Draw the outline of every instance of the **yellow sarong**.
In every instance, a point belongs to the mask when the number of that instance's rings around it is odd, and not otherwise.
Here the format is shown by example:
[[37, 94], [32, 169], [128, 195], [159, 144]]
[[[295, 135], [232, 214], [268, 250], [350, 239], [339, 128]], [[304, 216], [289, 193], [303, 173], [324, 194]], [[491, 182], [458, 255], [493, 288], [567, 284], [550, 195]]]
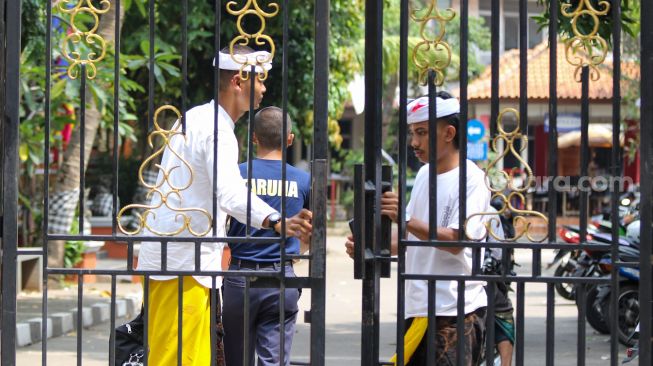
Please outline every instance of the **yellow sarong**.
[[[157, 366], [168, 366], [177, 365], [178, 327], [178, 279], [164, 281], [150, 280], [148, 327], [148, 344], [149, 348], [148, 365]], [[211, 359], [210, 329], [210, 296], [209, 289], [201, 285], [193, 278], [189, 276], [183, 278], [182, 337], [182, 366], [209, 366]]]
[[[425, 334], [428, 326], [428, 318], [424, 317], [418, 317], [413, 319], [413, 321], [404, 336], [404, 364], [408, 363], [419, 345]], [[397, 356], [395, 353], [390, 360], [395, 366], [397, 363]]]

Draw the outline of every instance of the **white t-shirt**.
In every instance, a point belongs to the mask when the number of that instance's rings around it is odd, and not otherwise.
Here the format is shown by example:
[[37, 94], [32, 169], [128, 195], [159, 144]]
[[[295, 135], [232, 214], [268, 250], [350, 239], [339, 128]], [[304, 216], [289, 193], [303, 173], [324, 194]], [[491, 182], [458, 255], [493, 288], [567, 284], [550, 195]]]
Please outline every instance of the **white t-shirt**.
[[[178, 194], [167, 194], [172, 191], [171, 186], [164, 182], [159, 189], [167, 196], [168, 206], [176, 208], [201, 208], [212, 214], [214, 145], [214, 101], [188, 110], [186, 114], [186, 137], [180, 134], [171, 138], [169, 145], [180, 156], [189, 163], [192, 173], [186, 165], [167, 148], [163, 155], [161, 165], [165, 171], [170, 173], [168, 180], [175, 188], [188, 187]], [[226, 237], [225, 227], [228, 214], [242, 222], [246, 222], [248, 189], [242, 183], [242, 179], [238, 164], [238, 144], [234, 132], [234, 122], [221, 106], [218, 106], [218, 142], [217, 187], [216, 198], [217, 202], [216, 237]], [[167, 269], [178, 271], [193, 271], [195, 267], [195, 245], [191, 243], [169, 242], [167, 252]], [[152, 211], [156, 216], [148, 215], [147, 222], [153, 229], [162, 232], [173, 232], [183, 225], [179, 212], [169, 209], [165, 205]], [[138, 270], [160, 270], [161, 246], [160, 242], [143, 242], [139, 253]], [[223, 243], [202, 243], [200, 253], [201, 271], [220, 271]], [[251, 223], [253, 227], [260, 228], [265, 218], [276, 211], [255, 195], [251, 195]], [[195, 211], [185, 213], [191, 218], [190, 227], [197, 233], [204, 232], [211, 224], [205, 215]], [[199, 283], [206, 287], [212, 287], [212, 278], [205, 276], [193, 276]], [[151, 204], [158, 205], [162, 197], [156, 193], [152, 195]], [[164, 280], [176, 278], [171, 276], [150, 276], [156, 280]], [[161, 184], [164, 180], [163, 173], [160, 169], [156, 184]], [[191, 233], [185, 230], [178, 235], [192, 237]], [[216, 287], [221, 287], [221, 278], [217, 277]], [[156, 236], [145, 229], [143, 234]]]
[[[472, 275], [472, 248], [466, 248], [456, 255], [443, 250], [430, 247], [408, 247], [406, 253], [406, 273], [414, 274], [458, 275]], [[437, 221], [439, 227], [459, 229], [459, 168], [450, 171], [437, 175]], [[475, 213], [488, 212], [491, 194], [486, 185], [483, 171], [472, 162], [467, 160], [467, 217]], [[407, 217], [429, 223], [429, 169], [427, 164], [420, 169], [416, 177], [410, 200], [406, 208]], [[428, 280], [407, 280], [406, 285], [405, 318], [428, 316]], [[456, 281], [436, 281], [436, 316], [457, 316], [457, 291], [458, 285]], [[465, 281], [465, 313], [467, 314], [487, 305], [487, 300], [483, 281]], [[484, 217], [476, 216], [467, 222], [467, 233], [474, 238], [480, 238], [485, 234]], [[420, 240], [409, 233], [408, 240]]]

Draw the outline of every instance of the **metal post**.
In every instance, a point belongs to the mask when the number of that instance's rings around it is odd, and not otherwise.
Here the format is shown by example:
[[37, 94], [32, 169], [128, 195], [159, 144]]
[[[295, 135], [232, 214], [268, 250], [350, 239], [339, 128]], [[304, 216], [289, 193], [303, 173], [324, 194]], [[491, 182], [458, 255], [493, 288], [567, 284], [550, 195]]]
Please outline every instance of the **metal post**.
[[651, 260], [652, 250], [651, 207], [653, 177], [651, 171], [653, 163], [652, 135], [653, 117], [653, 24], [650, 20], [653, 15], [653, 4], [649, 1], [641, 1], [641, 8], [641, 93], [640, 132], [642, 137], [640, 151], [641, 156], [640, 165], [642, 177], [641, 185], [642, 189], [641, 224], [640, 271], [640, 299], [640, 319], [644, 319], [640, 327], [640, 365], [650, 365], [653, 360], [651, 350], [652, 323], [651, 323], [652, 311], [651, 307], [652, 291], [651, 285], [653, 281], [651, 267]]
[[15, 348], [16, 344], [16, 257], [18, 232], [17, 227], [18, 192], [19, 100], [19, 82], [21, 39], [21, 1], [11, 1], [6, 4], [6, 44], [5, 63], [6, 77], [4, 86], [5, 96], [5, 113], [2, 120], [3, 128], [2, 180], [3, 184], [2, 201], [3, 209], [2, 232], [2, 335], [0, 342], [2, 352], [1, 357], [1, 366], [13, 366], [16, 362]]
[[[365, 143], [364, 151], [365, 181], [373, 184], [377, 193], [373, 195], [365, 195], [365, 212], [374, 212], [374, 215], [370, 215], [365, 226], [364, 241], [365, 248], [371, 250], [376, 256], [379, 246], [376, 242], [381, 228], [380, 211], [374, 210], [374, 206], [379, 204], [381, 188], [381, 131], [378, 124], [382, 117], [381, 113], [382, 87], [382, 44], [383, 2], [376, 0], [367, 0], [365, 7]], [[375, 365], [379, 360], [379, 346], [378, 342], [379, 328], [379, 269], [375, 261], [366, 264], [365, 275], [362, 286], [362, 295], [361, 364], [366, 365]]]
[[313, 255], [310, 265], [310, 275], [312, 279], [311, 294], [311, 340], [310, 359], [311, 365], [320, 366], [325, 365], [325, 325], [326, 269], [326, 208], [328, 141], [328, 88], [329, 66], [329, 14], [330, 0], [315, 1], [314, 19], [315, 35], [314, 74], [314, 131], [312, 190], [313, 230], [311, 251]]

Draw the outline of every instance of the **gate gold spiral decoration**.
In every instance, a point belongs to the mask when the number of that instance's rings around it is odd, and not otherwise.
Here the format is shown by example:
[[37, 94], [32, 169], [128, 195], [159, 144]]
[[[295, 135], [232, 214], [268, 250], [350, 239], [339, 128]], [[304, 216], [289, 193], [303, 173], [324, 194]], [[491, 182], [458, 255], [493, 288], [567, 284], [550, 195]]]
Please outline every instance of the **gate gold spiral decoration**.
[[[148, 145], [154, 149], [154, 138], [162, 138], [162, 144], [155, 152], [143, 161], [139, 169], [139, 179], [141, 184], [148, 189], [147, 199], [151, 199], [154, 195], [158, 195], [158, 203], [142, 204], [131, 204], [122, 208], [117, 215], [117, 221], [121, 232], [128, 235], [135, 235], [140, 233], [145, 229], [158, 236], [175, 236], [186, 230], [193, 236], [206, 236], [211, 229], [212, 217], [210, 213], [204, 209], [198, 208], [184, 208], [182, 204], [182, 192], [191, 186], [193, 179], [193, 170], [189, 163], [169, 144], [174, 136], [179, 135], [186, 140], [186, 136], [181, 132], [181, 120], [182, 116], [178, 109], [169, 105], [164, 105], [156, 110], [154, 116], [154, 129], [148, 136]], [[166, 170], [159, 164], [155, 164], [164, 179], [150, 184], [144, 179], [143, 174], [150, 162], [163, 155], [166, 150], [179, 160], [180, 164]], [[164, 207], [169, 210], [177, 213], [174, 221], [181, 221], [180, 227], [172, 231], [160, 231], [153, 228], [146, 222], [150, 214], [154, 220], [156, 216], [154, 210]], [[122, 225], [121, 218], [125, 212], [132, 209], [144, 209], [143, 214], [135, 213], [137, 221], [137, 229], [129, 230]], [[177, 123], [169, 130], [161, 127], [158, 121], [160, 113], [167, 110], [173, 112], [177, 118]], [[180, 168], [189, 171], [189, 178], [182, 186], [177, 186], [169, 179], [174, 170]], [[198, 213], [206, 218], [207, 228], [203, 231], [196, 231], [191, 227], [192, 217], [188, 213]], [[175, 207], [169, 204], [168, 199], [174, 196], [179, 202], [181, 207]], [[163, 184], [167, 184], [166, 188], [162, 190]]]
[[[243, 80], [248, 80], [248, 70], [253, 66], [261, 66], [262, 72], [258, 74], [259, 80], [263, 81], [267, 79], [268, 72], [262, 65], [272, 62], [274, 57], [276, 48], [273, 39], [268, 35], [264, 33], [266, 29], [266, 20], [275, 17], [279, 12], [279, 4], [272, 2], [268, 4], [269, 11], [264, 10], [259, 4], [257, 0], [247, 0], [241, 9], [237, 9], [238, 1], [229, 1], [226, 5], [227, 13], [237, 16], [236, 27], [239, 34], [229, 43], [231, 58], [237, 63], [242, 65], [240, 68], [240, 75]], [[234, 52], [234, 46], [238, 44], [246, 47], [251, 42], [257, 46], [268, 46], [270, 50], [270, 56], [257, 56], [255, 62], [245, 57], [238, 57]], [[247, 32], [243, 27], [243, 21], [249, 17], [258, 20], [259, 26], [255, 32], [251, 33]]]
[[[465, 222], [465, 234], [470, 240], [479, 241], [486, 239], [490, 235], [495, 241], [514, 242], [525, 236], [530, 242], [542, 242], [548, 238], [548, 234], [540, 238], [536, 238], [532, 232], [531, 222], [528, 221], [528, 217], [536, 217], [548, 224], [548, 218], [540, 212], [517, 208], [526, 205], [526, 199], [524, 194], [535, 182], [533, 171], [526, 161], [521, 157], [521, 153], [527, 148], [528, 138], [521, 131], [519, 125], [519, 112], [513, 108], [507, 108], [501, 111], [497, 119], [498, 133], [491, 141], [492, 150], [498, 154], [490, 163], [485, 170], [485, 184], [492, 193], [492, 200], [499, 198], [503, 206], [496, 212], [481, 212], [470, 215]], [[494, 167], [509, 154], [512, 154], [524, 168], [526, 176], [520, 187], [515, 184], [515, 168], [508, 173], [504, 171], [499, 171], [503, 182], [494, 188], [490, 183], [489, 172]], [[513, 238], [501, 238], [492, 228], [496, 225], [500, 225], [499, 216], [504, 214], [508, 209], [513, 215], [513, 224], [516, 229], [522, 226], [523, 230], [515, 233]], [[467, 230], [469, 220], [475, 217], [483, 218], [488, 216], [492, 217], [485, 221], [485, 235], [479, 238], [472, 237]], [[516, 127], [510, 131], [506, 130], [503, 120], [506, 114], [515, 114], [517, 122]], [[516, 148], [516, 141], [521, 141], [520, 148]], [[500, 149], [502, 144], [504, 148]]]
[[[97, 70], [95, 64], [103, 60], [106, 55], [106, 41], [99, 35], [96, 32], [99, 26], [99, 14], [103, 14], [109, 11], [111, 4], [109, 0], [101, 0], [99, 7], [94, 6], [91, 0], [63, 0], [57, 5], [60, 11], [70, 15], [68, 22], [72, 30], [64, 39], [61, 46], [63, 56], [70, 64], [67, 69], [67, 74], [70, 79], [76, 79], [79, 75], [82, 64], [87, 66], [86, 76], [89, 80], [95, 78], [97, 74]], [[90, 15], [93, 20], [92, 26], [86, 31], [82, 31], [76, 24], [77, 16], [83, 13]], [[84, 45], [88, 50], [84, 57], [79, 47], [73, 50], [69, 50], [70, 45]], [[98, 51], [93, 50], [94, 47], [99, 48], [99, 56]]]
[[[565, 47], [565, 54], [567, 61], [573, 66], [577, 66], [574, 74], [576, 81], [580, 81], [580, 70], [584, 67], [590, 67], [590, 76], [593, 81], [597, 81], [600, 77], [598, 66], [604, 62], [606, 58], [608, 50], [608, 46], [607, 41], [598, 34], [600, 22], [600, 16], [606, 16], [610, 8], [610, 3], [604, 0], [598, 1], [598, 9], [593, 6], [590, 0], [580, 0], [577, 7], [572, 11], [572, 3], [563, 3], [561, 6], [561, 14], [566, 17], [571, 19], [571, 25], [574, 36], [569, 38], [564, 41]], [[578, 20], [582, 17], [590, 17], [592, 24], [592, 29], [586, 34], [581, 32], [578, 27]]]
[[[442, 12], [437, 8], [437, 0], [429, 0], [428, 6], [424, 9], [411, 10], [410, 16], [413, 21], [419, 24], [419, 30], [421, 41], [416, 44], [412, 52], [411, 58], [413, 63], [417, 69], [419, 74], [418, 80], [423, 85], [427, 85], [428, 73], [431, 71], [435, 72], [435, 85], [440, 86], [444, 83], [444, 71], [451, 63], [452, 52], [448, 43], [444, 41], [447, 23], [454, 19], [456, 14], [452, 8], [448, 8]], [[433, 35], [429, 35], [427, 31], [427, 25], [432, 22], [435, 22], [439, 28]], [[421, 15], [417, 14], [423, 12]]]

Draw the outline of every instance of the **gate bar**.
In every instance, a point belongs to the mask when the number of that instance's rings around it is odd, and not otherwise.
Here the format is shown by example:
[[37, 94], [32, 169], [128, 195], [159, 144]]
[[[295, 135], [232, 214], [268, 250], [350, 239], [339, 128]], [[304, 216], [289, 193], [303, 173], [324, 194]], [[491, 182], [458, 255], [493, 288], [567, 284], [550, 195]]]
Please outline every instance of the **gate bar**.
[[120, 1], [115, 1], [115, 19], [114, 50], [114, 96], [113, 131], [113, 150], [112, 173], [112, 213], [112, 228], [111, 233], [116, 236], [117, 230], [117, 219], [119, 211], [118, 193], [119, 185], [118, 176], [120, 149], [119, 125], [120, 115], [120, 53]]
[[402, 0], [400, 4], [400, 42], [399, 91], [400, 95], [399, 100], [399, 135], [398, 150], [399, 173], [398, 202], [399, 212], [397, 213], [398, 229], [398, 246], [397, 285], [397, 317], [396, 340], [397, 366], [404, 366], [405, 302], [405, 282], [403, 276], [405, 269], [405, 247], [402, 240], [405, 236], [406, 232], [405, 206], [406, 180], [407, 144], [407, 96], [408, 74], [407, 69], [408, 65], [407, 61], [408, 47], [408, 22], [409, 0]]
[[42, 255], [42, 299], [41, 334], [47, 336], [42, 336], [41, 351], [42, 353], [41, 358], [42, 366], [47, 366], [47, 349], [48, 339], [47, 335], [48, 293], [48, 244], [47, 234], [49, 229], [48, 226], [49, 206], [50, 142], [50, 124], [51, 78], [52, 56], [52, 1], [47, 1], [46, 6], [46, 16], [45, 63], [45, 81], [44, 122], [44, 131], [45, 135], [44, 148], [44, 173], [43, 196], [43, 214], [42, 227], [43, 233], [42, 250], [40, 254]]
[[[364, 179], [363, 184], [373, 183], [376, 193], [372, 196], [364, 194], [364, 203], [366, 212], [373, 212], [373, 215], [368, 215], [365, 219], [363, 244], [366, 252], [369, 248], [376, 257], [378, 253], [377, 239], [379, 241], [381, 219], [379, 210], [373, 209], [380, 204], [379, 195], [381, 191], [381, 132], [377, 122], [381, 120], [382, 101], [383, 19], [383, 2], [376, 0], [365, 0], [365, 62], [364, 66], [365, 78], [365, 118]], [[380, 272], [379, 263], [375, 260], [366, 262], [362, 284], [361, 365], [376, 365], [379, 361], [379, 295]]]
[[[622, 157], [620, 145], [621, 115], [621, 1], [611, 1], [613, 30], [612, 31], [613, 53], [613, 83], [612, 87], [613, 91], [612, 100], [612, 124], [611, 175], [613, 178], [622, 176]], [[619, 198], [621, 185], [617, 179], [614, 179], [612, 187], [608, 187], [611, 191], [611, 214], [612, 222], [611, 233], [612, 237], [611, 248], [611, 261], [613, 264], [611, 271], [611, 283], [610, 306], [612, 309], [616, 309], [618, 305], [619, 281], [617, 263], [621, 262], [619, 258]], [[618, 345], [618, 337], [610, 337], [610, 362], [611, 366], [616, 366], [619, 364], [618, 355], [619, 350]], [[618, 311], [608, 318], [610, 329], [615, 329], [618, 325]]]
[[2, 234], [2, 337], [0, 341], [2, 352], [1, 358], [2, 366], [14, 366], [16, 361], [15, 341], [16, 329], [16, 251], [18, 234], [17, 225], [18, 190], [19, 102], [19, 83], [21, 40], [21, 1], [9, 1], [6, 5], [6, 42], [5, 67], [6, 73], [5, 86], [5, 114], [3, 120], [3, 155], [2, 174], [3, 190], [2, 203], [3, 207]]
[[653, 182], [652, 170], [653, 162], [653, 151], [651, 147], [653, 132], [653, 24], [650, 20], [653, 16], [653, 3], [649, 1], [641, 1], [641, 78], [640, 82], [641, 94], [640, 127], [641, 138], [640, 152], [641, 156], [640, 167], [642, 174], [641, 187], [645, 187], [641, 192], [642, 202], [641, 211], [641, 229], [640, 264], [640, 305], [640, 319], [646, 319], [640, 326], [640, 365], [650, 365], [653, 361], [651, 353], [651, 344], [652, 326], [651, 322], [652, 312], [651, 306], [653, 281], [651, 269], [652, 240], [651, 215], [652, 186]]
[[86, 87], [87, 75], [86, 64], [83, 63], [79, 65], [81, 69], [80, 76], [80, 92], [79, 96], [80, 100], [79, 127], [80, 136], [79, 134], [80, 143], [79, 172], [80, 175], [79, 180], [78, 225], [78, 234], [84, 234], [85, 192], [85, 162], [86, 124]]
[[313, 134], [314, 138], [313, 151], [312, 197], [313, 221], [314, 230], [311, 245], [312, 259], [310, 265], [310, 275], [313, 279], [311, 291], [311, 334], [310, 361], [313, 366], [325, 366], [325, 333], [326, 279], [326, 197], [328, 146], [328, 89], [329, 67], [329, 18], [330, 0], [315, 1], [314, 18], [315, 35], [314, 72], [314, 125]]
[[[558, 1], [550, 1], [550, 5], [549, 12], [550, 16], [549, 27], [549, 122], [548, 156], [548, 174], [551, 178], [557, 176], [557, 164], [558, 160], [557, 153], [557, 140], [558, 136], [557, 125], [557, 33], [558, 11]], [[557, 192], [549, 185], [548, 190], [548, 243], [556, 243], [557, 194]], [[541, 276], [541, 252], [538, 248], [533, 251], [533, 276]]]

